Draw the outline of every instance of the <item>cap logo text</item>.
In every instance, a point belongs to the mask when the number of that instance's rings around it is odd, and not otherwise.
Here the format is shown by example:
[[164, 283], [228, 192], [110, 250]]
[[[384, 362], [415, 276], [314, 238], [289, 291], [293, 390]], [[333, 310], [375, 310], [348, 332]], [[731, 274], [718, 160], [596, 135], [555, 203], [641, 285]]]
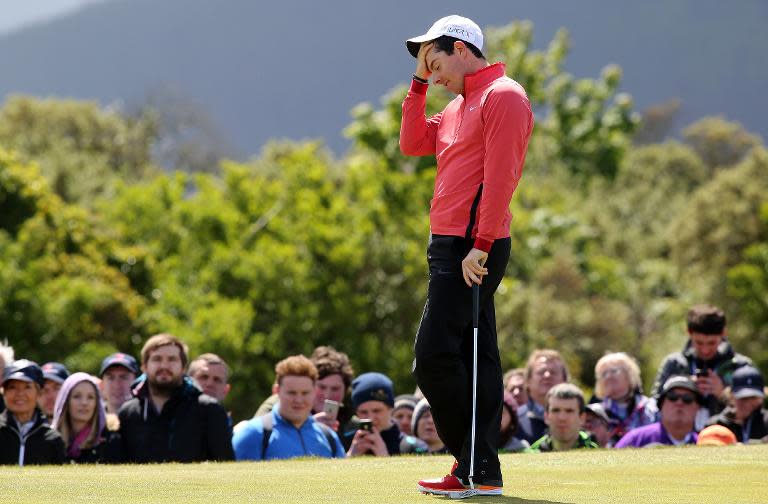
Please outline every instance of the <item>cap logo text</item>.
[[450, 35], [452, 34], [456, 34], [468, 39], [474, 40], [474, 34], [463, 28], [459, 26], [454, 25], [450, 25], [446, 27], [446, 34]]

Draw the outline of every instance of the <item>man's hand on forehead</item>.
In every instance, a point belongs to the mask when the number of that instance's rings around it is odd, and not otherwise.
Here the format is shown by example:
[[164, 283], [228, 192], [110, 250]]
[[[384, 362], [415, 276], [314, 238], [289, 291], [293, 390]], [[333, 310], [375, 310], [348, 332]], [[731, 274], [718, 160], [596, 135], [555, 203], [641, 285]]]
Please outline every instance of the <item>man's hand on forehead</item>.
[[425, 42], [421, 44], [419, 51], [417, 55], [417, 65], [415, 75], [418, 77], [426, 80], [431, 76], [431, 72], [427, 64], [426, 57], [430, 50], [433, 46], [435, 42], [431, 41], [429, 42]]

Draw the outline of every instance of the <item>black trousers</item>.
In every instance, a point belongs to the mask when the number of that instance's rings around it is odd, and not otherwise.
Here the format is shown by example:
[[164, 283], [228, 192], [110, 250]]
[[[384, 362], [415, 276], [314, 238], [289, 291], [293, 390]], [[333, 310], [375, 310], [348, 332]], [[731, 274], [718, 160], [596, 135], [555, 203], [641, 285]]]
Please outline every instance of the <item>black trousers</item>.
[[[472, 247], [474, 241], [461, 237], [432, 235], [428, 249], [429, 277], [428, 295], [415, 344], [415, 357], [413, 369], [418, 385], [429, 402], [439, 436], [459, 463], [455, 475], [466, 482], [469, 474], [472, 412], [472, 370], [473, 354], [472, 291], [464, 282], [461, 271], [461, 262]], [[474, 482], [500, 486], [503, 481], [497, 452], [503, 399], [503, 379], [497, 340], [493, 295], [502, 279], [510, 254], [510, 238], [505, 238], [494, 241], [485, 265], [489, 271], [481, 283], [478, 340], [477, 401]]]

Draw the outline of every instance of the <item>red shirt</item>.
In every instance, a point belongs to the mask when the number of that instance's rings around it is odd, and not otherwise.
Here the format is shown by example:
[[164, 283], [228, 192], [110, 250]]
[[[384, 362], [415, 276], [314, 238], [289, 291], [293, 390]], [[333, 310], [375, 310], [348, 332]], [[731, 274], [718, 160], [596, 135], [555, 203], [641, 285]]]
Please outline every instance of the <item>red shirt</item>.
[[430, 227], [433, 234], [466, 236], [473, 210], [473, 203], [482, 187], [476, 218], [470, 234], [475, 240], [474, 247], [489, 252], [494, 239], [508, 237], [511, 218], [509, 203], [521, 176], [530, 136], [533, 128], [534, 120], [529, 101], [522, 86], [505, 75], [505, 64], [496, 63], [464, 77], [464, 92], [449, 103], [443, 111], [427, 119], [425, 115], [426, 96], [428, 85], [413, 81], [404, 101], [400, 137], [400, 147], [403, 154], [417, 156], [436, 154], [437, 168], [434, 192], [430, 212]]

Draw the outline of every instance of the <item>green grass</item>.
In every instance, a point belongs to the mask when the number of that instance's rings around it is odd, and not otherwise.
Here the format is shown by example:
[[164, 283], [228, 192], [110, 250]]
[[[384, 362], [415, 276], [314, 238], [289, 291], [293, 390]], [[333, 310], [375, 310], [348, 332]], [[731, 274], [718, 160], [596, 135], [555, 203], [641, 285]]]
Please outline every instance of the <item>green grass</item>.
[[[443, 476], [453, 461], [448, 457], [408, 457], [380, 459], [370, 457], [345, 460], [297, 460], [280, 462], [129, 466], [3, 467], [0, 471], [0, 487], [4, 502], [19, 503], [77, 502], [110, 503], [184, 503], [231, 504], [241, 502], [303, 503], [425, 503], [446, 502], [445, 498], [422, 495], [415, 490], [415, 482], [421, 477]], [[504, 497], [473, 497], [468, 502], [518, 503], [668, 503], [723, 504], [768, 502], [768, 446], [738, 446], [722, 448], [704, 447], [585, 451], [556, 454], [510, 454], [501, 456], [505, 479]]]

